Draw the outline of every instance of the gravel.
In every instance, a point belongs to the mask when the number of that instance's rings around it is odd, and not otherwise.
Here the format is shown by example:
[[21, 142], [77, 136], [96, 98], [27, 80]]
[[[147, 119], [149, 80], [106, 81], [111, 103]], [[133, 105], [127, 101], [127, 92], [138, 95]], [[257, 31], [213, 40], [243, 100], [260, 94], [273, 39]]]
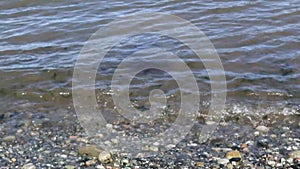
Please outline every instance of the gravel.
[[[247, 117], [243, 115], [238, 118], [228, 116], [220, 123], [219, 127], [206, 143], [198, 143], [198, 131], [205, 123], [199, 122], [185, 138], [181, 142], [176, 145], [167, 145], [171, 149], [162, 153], [157, 145], [149, 145], [148, 149], [159, 154], [156, 156], [150, 157], [130, 158], [125, 152], [109, 152], [105, 151], [92, 143], [93, 138], [87, 136], [75, 118], [70, 120], [66, 119], [61, 125], [55, 121], [40, 119], [38, 126], [32, 119], [29, 123], [27, 118], [23, 119], [9, 118], [2, 119], [0, 135], [1, 139], [0, 148], [0, 167], [29, 169], [42, 168], [64, 168], [68, 169], [81, 168], [146, 168], [242, 168], [272, 168], [293, 169], [300, 168], [300, 140], [299, 115], [280, 116], [274, 116], [272, 122], [265, 120], [257, 121], [263, 125], [257, 126], [251, 123], [247, 124], [241, 119]], [[126, 126], [122, 123], [107, 126], [114, 129], [121, 129], [126, 127], [127, 132], [136, 130], [140, 133], [143, 133], [143, 129], [139, 128], [135, 125], [131, 125], [126, 122]], [[16, 123], [21, 124], [22, 120], [26, 121], [26, 125], [16, 125]], [[111, 140], [112, 144], [117, 140]], [[145, 130], [149, 127], [144, 126]]]

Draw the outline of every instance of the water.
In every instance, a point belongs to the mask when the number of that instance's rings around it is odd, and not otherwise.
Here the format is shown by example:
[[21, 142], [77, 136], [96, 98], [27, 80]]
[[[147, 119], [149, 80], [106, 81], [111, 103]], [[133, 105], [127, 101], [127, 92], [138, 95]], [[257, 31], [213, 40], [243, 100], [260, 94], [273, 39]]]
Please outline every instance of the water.
[[[201, 29], [213, 43], [219, 54], [226, 72], [228, 91], [228, 102], [248, 102], [261, 105], [275, 103], [299, 105], [300, 93], [300, 52], [299, 48], [300, 42], [300, 4], [299, 0], [281, 1], [264, 1], [260, 0], [250, 1], [202, 1], [194, 0], [187, 2], [162, 0], [157, 2], [143, 1], [91, 1], [87, 2], [77, 1], [34, 1], [30, 0], [18, 1], [0, 1], [0, 74], [1, 78], [0, 87], [1, 107], [6, 109], [17, 106], [13, 103], [26, 101], [46, 105], [50, 107], [62, 105], [63, 107], [70, 106], [72, 100], [71, 93], [72, 73], [74, 65], [81, 49], [90, 36], [99, 29], [120, 16], [150, 12], [158, 12], [176, 15], [190, 21]], [[209, 96], [209, 88], [210, 84], [205, 69], [199, 60], [190, 59], [192, 54], [179, 44], [167, 38], [158, 38], [144, 35], [144, 44], [134, 44], [140, 41], [134, 41], [133, 45], [129, 44], [122, 47], [117, 47], [107, 56], [97, 76], [97, 88], [104, 90], [109, 90], [109, 83], [115, 68], [124, 57], [125, 53], [137, 50], [136, 46], [143, 47], [150, 43], [169, 48], [181, 55], [194, 72], [203, 97]], [[178, 89], [173, 80], [165, 73], [153, 71], [143, 72], [138, 75], [133, 83], [131, 96], [131, 100], [146, 100], [150, 90], [161, 87], [166, 90], [167, 94], [176, 96]]]

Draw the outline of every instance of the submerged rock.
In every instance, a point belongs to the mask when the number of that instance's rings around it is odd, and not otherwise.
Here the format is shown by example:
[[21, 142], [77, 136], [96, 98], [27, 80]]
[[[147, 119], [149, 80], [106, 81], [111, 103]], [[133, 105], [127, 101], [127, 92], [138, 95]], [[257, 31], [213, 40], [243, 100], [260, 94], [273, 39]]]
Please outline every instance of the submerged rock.
[[78, 152], [80, 155], [87, 155], [91, 157], [96, 157], [96, 159], [99, 155], [101, 151], [96, 145], [87, 145], [89, 146], [79, 147]]
[[2, 139], [3, 142], [12, 142], [17, 138], [15, 136], [11, 135], [9, 136], [7, 136]]

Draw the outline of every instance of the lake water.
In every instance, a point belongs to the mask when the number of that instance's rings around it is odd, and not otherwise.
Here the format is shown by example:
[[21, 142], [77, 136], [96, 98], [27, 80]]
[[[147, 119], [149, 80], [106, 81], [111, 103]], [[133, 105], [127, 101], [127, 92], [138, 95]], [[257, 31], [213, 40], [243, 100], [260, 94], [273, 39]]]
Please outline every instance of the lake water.
[[[45, 104], [50, 108], [58, 106], [71, 106], [72, 75], [74, 65], [81, 49], [90, 36], [99, 29], [121, 16], [154, 12], [176, 15], [190, 21], [205, 33], [217, 50], [225, 70], [228, 90], [227, 97], [228, 103], [243, 102], [258, 104], [272, 104], [299, 105], [300, 97], [300, 0], [278, 1], [265, 1], [261, 0], [245, 1], [206, 1], [192, 0], [187, 2], [163, 0], [157, 2], [129, 0], [123, 1], [51, 1], [13, 0], [0, 2], [0, 97], [2, 110], [10, 109], [16, 107], [16, 103]], [[138, 48], [152, 44], [169, 48], [184, 59], [189, 67], [193, 70], [203, 97], [209, 96], [210, 83], [205, 70], [200, 60], [190, 59], [192, 54], [179, 44], [167, 38], [161, 38], [144, 35], [140, 38], [144, 43], [129, 44], [122, 47], [117, 47], [105, 57], [103, 67], [99, 69], [96, 82], [98, 88], [105, 91], [109, 89], [109, 84], [115, 68], [126, 55], [127, 51], [134, 51]], [[133, 84], [131, 94], [132, 100], [146, 100], [150, 90], [157, 88], [163, 88], [170, 95], [176, 96], [178, 89], [175, 82], [166, 74], [159, 71], [152, 70], [138, 74]]]

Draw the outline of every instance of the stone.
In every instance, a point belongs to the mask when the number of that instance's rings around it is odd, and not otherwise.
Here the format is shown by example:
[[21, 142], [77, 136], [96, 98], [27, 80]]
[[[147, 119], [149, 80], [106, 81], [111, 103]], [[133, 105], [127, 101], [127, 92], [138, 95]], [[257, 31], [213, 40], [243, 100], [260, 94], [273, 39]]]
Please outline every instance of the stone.
[[120, 162], [121, 166], [124, 167], [130, 167], [131, 165], [130, 166], [130, 162], [129, 158], [125, 157], [123, 157]]
[[86, 155], [92, 157], [96, 157], [96, 159], [99, 155], [101, 151], [96, 145], [89, 145], [87, 146], [79, 147], [78, 152], [80, 155]]
[[259, 125], [261, 126], [257, 126], [256, 129], [258, 131], [263, 133], [267, 133], [269, 130], [269, 128], [265, 126]]
[[89, 160], [85, 162], [85, 165], [89, 167], [90, 166], [94, 165], [98, 162], [96, 160], [92, 159], [93, 160]]
[[67, 165], [66, 167], [65, 165], [65, 169], [75, 169], [76, 167], [71, 165]]
[[15, 163], [17, 161], [14, 157], [13, 159], [12, 157], [11, 162]]
[[224, 158], [220, 159], [217, 160], [218, 164], [225, 165], [230, 162], [228, 159]]
[[29, 163], [25, 165], [21, 168], [24, 169], [36, 169], [36, 167], [31, 163]]
[[268, 165], [273, 166], [271, 167], [275, 167], [276, 163], [275, 161], [270, 160], [269, 162], [268, 160]]
[[157, 146], [149, 146], [149, 150], [152, 151], [156, 152], [160, 150], [159, 149]]
[[295, 159], [300, 158], [300, 151], [293, 151], [289, 153], [289, 158]]
[[112, 158], [111, 153], [106, 151], [102, 151], [99, 155], [98, 157], [99, 161], [103, 164], [107, 164], [112, 162]]
[[104, 169], [106, 168], [102, 165], [97, 165], [96, 168], [99, 169]]
[[259, 147], [268, 148], [269, 144], [269, 140], [265, 138], [263, 139], [259, 139], [257, 142], [257, 146]]
[[242, 158], [240, 152], [236, 150], [235, 151], [231, 151], [226, 154], [226, 158], [230, 161], [234, 161], [237, 162], [241, 161]]
[[228, 169], [233, 169], [233, 165], [230, 163], [228, 163], [227, 166]]
[[3, 142], [11, 142], [15, 141], [16, 137], [12, 135], [8, 136], [7, 136], [2, 139]]
[[204, 167], [205, 166], [204, 162], [196, 162], [196, 167]]

